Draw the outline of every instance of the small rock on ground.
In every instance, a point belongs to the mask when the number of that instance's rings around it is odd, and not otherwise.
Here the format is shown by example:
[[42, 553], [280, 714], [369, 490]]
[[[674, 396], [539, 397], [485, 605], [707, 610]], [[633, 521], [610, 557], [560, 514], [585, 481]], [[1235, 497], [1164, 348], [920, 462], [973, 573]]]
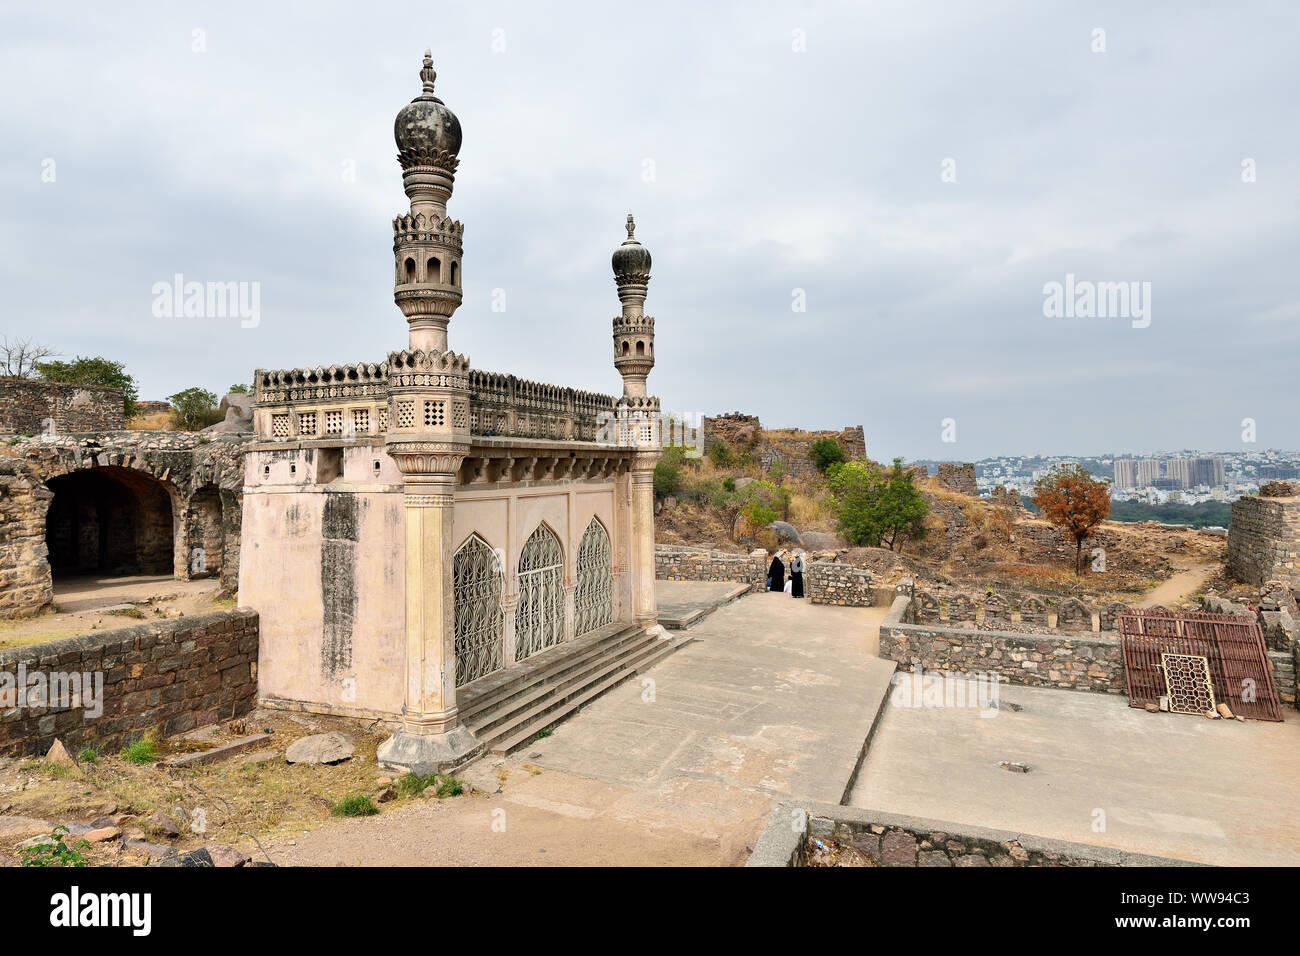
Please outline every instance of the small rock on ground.
[[355, 753], [355, 748], [350, 738], [339, 731], [325, 734], [311, 735], [297, 740], [287, 748], [285, 758], [288, 763], [329, 764], [337, 763], [350, 758]]

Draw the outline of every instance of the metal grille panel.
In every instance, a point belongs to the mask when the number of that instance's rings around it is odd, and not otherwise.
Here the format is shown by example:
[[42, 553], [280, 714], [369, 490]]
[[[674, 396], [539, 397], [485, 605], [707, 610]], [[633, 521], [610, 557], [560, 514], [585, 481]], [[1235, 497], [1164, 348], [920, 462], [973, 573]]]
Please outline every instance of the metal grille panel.
[[1201, 656], [1164, 653], [1160, 655], [1169, 695], [1171, 712], [1203, 715], [1216, 709], [1207, 658]]
[[516, 660], [522, 660], [564, 640], [565, 618], [563, 578], [564, 568], [563, 550], [557, 537], [548, 527], [541, 525], [530, 536], [521, 552], [518, 568], [519, 595], [515, 623]]
[[593, 517], [582, 537], [578, 550], [575, 601], [575, 634], [580, 635], [611, 623], [614, 617], [613, 582], [610, 538], [603, 525]]
[[1120, 636], [1130, 706], [1143, 707], [1168, 693], [1161, 657], [1162, 653], [1201, 656], [1207, 658], [1215, 700], [1227, 703], [1233, 714], [1247, 718], [1282, 721], [1281, 703], [1259, 625], [1253, 616], [1194, 612], [1174, 612], [1162, 609], [1130, 609], [1118, 614], [1116, 623]]
[[455, 553], [453, 569], [454, 589], [454, 620], [457, 687], [498, 670], [503, 666], [504, 594], [504, 575], [498, 555], [480, 538], [473, 536]]

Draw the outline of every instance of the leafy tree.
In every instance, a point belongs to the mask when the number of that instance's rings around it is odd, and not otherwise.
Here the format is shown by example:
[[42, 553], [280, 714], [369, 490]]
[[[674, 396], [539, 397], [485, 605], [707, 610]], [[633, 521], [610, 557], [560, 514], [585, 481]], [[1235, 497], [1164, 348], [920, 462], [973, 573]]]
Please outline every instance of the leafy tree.
[[228, 394], [250, 394], [252, 390], [251, 386], [244, 384], [234, 384], [229, 387]]
[[886, 471], [871, 463], [851, 462], [832, 464], [827, 472], [838, 517], [838, 530], [850, 543], [860, 546], [884, 546], [892, 550], [901, 550], [906, 541], [920, 539], [926, 535], [924, 520], [929, 510], [922, 493], [914, 486], [912, 473], [902, 467], [902, 459], [895, 458], [891, 469]]
[[1035, 483], [1032, 500], [1042, 511], [1044, 517], [1071, 537], [1076, 545], [1075, 570], [1077, 576], [1081, 573], [1082, 543], [1108, 515], [1110, 510], [1109, 480], [1096, 480], [1088, 471], [1077, 464], [1061, 464]]
[[810, 456], [820, 472], [825, 473], [831, 465], [844, 463], [847, 459], [847, 453], [843, 444], [835, 438], [827, 436], [816, 440], [811, 447]]
[[199, 387], [191, 387], [168, 397], [168, 400], [175, 410], [175, 419], [178, 427], [184, 430], [191, 431], [204, 427], [215, 411], [218, 403], [217, 395]]
[[72, 362], [58, 361], [40, 362], [36, 364], [36, 370], [45, 381], [63, 382], [81, 385], [107, 386], [122, 390], [125, 416], [130, 418], [139, 412], [138, 389], [133, 377], [126, 372], [123, 363], [112, 361], [102, 357], [78, 357]]

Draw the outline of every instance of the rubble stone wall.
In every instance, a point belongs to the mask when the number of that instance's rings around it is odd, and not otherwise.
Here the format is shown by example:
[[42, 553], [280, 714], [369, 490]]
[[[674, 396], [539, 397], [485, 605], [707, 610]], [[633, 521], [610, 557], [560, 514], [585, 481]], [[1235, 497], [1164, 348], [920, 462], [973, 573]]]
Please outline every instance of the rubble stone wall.
[[1300, 497], [1278, 498], [1243, 496], [1232, 503], [1228, 536], [1227, 570], [1230, 576], [1248, 584], [1261, 585], [1271, 580], [1285, 581], [1293, 588], [1300, 588]]
[[[244, 608], [131, 626], [0, 651], [0, 753], [44, 754], [57, 737], [73, 752], [92, 744], [112, 752], [148, 733], [166, 737], [248, 712], [256, 701], [259, 623], [256, 611]], [[93, 689], [95, 675], [102, 675], [102, 697], [80, 692], [76, 700], [52, 693], [53, 688], [72, 674], [90, 674]], [[17, 700], [19, 677], [24, 677], [27, 691], [22, 701]], [[42, 681], [47, 690], [43, 695], [34, 693]]]
[[731, 582], [750, 584], [752, 591], [762, 591], [766, 588], [767, 559], [755, 556], [673, 546], [657, 545], [656, 550], [656, 578], [677, 581], [708, 581]]
[[53, 597], [52, 578], [45, 535], [45, 519], [53, 495], [22, 461], [0, 457], [0, 617], [23, 617], [32, 615], [51, 604]]
[[51, 421], [56, 434], [120, 429], [124, 427], [124, 409], [122, 392], [118, 389], [102, 386], [89, 386], [11, 378], [0, 378], [0, 434], [26, 434], [39, 435], [48, 433], [47, 421]]
[[803, 802], [776, 806], [746, 865], [753, 867], [792, 867], [827, 864], [896, 867], [1031, 867], [1200, 866], [1192, 861], [1150, 856], [1129, 851], [991, 829], [970, 824], [936, 820], [869, 809]]
[[765, 470], [778, 464], [789, 476], [806, 477], [817, 473], [816, 466], [810, 455], [813, 443], [824, 438], [834, 438], [842, 443], [850, 460], [866, 458], [865, 434], [862, 425], [847, 427], [839, 431], [811, 431], [795, 430], [784, 435], [765, 434], [759, 453], [760, 461]]
[[879, 655], [911, 668], [919, 664], [925, 670], [959, 673], [996, 673], [1000, 680], [1018, 684], [1120, 694], [1127, 692], [1119, 640], [1081, 635], [1040, 634], [952, 627], [937, 623], [918, 624], [904, 623], [911, 614], [913, 599], [905, 595], [898, 597], [879, 630]]

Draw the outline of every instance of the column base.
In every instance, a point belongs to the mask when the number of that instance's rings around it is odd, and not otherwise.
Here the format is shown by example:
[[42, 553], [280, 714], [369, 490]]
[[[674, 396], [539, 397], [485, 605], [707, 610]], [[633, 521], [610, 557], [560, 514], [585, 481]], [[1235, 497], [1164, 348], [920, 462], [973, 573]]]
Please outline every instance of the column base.
[[442, 771], [462, 764], [481, 751], [482, 746], [468, 729], [462, 726], [446, 733], [430, 734], [413, 734], [400, 728], [389, 739], [379, 746], [377, 753], [378, 762], [383, 768], [403, 770], [422, 775]]

